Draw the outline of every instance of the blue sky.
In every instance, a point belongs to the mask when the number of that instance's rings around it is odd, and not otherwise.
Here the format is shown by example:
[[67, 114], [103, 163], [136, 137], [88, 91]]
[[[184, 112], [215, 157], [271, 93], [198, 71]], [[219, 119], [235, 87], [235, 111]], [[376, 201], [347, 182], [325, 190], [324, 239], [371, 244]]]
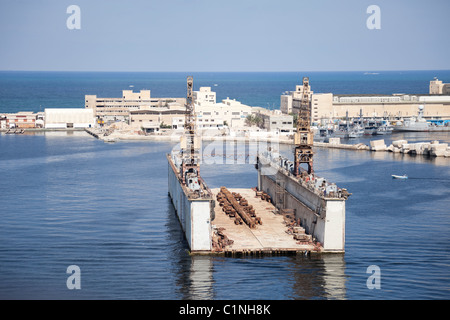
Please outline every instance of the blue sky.
[[[444, 70], [450, 69], [450, 43], [448, 36], [450, 29], [450, 1], [446, 0], [369, 0], [271, 0], [127, 0], [0, 0], [0, 70], [98, 71], [313, 71]], [[69, 30], [66, 25], [67, 7], [74, 4], [81, 8], [81, 30]], [[379, 5], [381, 12], [381, 30], [367, 29], [366, 22], [370, 15], [366, 11], [370, 5]]]

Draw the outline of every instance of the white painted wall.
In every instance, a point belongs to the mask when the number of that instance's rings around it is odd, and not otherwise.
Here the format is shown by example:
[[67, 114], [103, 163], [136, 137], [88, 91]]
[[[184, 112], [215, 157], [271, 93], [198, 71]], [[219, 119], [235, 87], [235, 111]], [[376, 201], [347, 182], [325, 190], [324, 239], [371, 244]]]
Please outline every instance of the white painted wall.
[[324, 239], [323, 246], [326, 251], [343, 251], [345, 247], [345, 201], [343, 200], [338, 201], [328, 200], [327, 204], [325, 220], [325, 226]]
[[212, 235], [212, 231], [210, 219], [211, 209], [211, 203], [209, 199], [193, 200], [189, 200], [178, 180], [178, 179], [169, 162], [168, 169], [168, 180], [169, 194], [171, 198], [179, 220], [186, 237], [189, 247], [192, 252], [199, 251], [211, 251], [212, 247], [211, 239]]

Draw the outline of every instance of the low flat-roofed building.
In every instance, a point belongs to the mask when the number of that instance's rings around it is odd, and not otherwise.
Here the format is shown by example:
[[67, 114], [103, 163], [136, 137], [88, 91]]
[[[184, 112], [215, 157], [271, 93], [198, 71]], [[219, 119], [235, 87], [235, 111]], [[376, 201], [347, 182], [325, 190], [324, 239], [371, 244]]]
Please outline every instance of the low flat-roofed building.
[[184, 106], [182, 107], [177, 104], [173, 104], [168, 107], [158, 107], [148, 108], [140, 110], [134, 110], [130, 111], [130, 116], [129, 125], [132, 127], [137, 129], [142, 128], [149, 128], [154, 127], [167, 126], [173, 128], [173, 123], [176, 118], [176, 123], [180, 123], [179, 119], [183, 119], [182, 125], [184, 126], [184, 120], [186, 114], [186, 110]]
[[141, 90], [138, 92], [134, 92], [131, 90], [123, 90], [121, 98], [101, 98], [94, 95], [85, 95], [85, 107], [94, 110], [94, 116], [99, 120], [101, 120], [105, 123], [119, 121], [129, 122], [130, 118], [130, 111], [146, 109], [157, 107], [164, 107], [171, 103], [176, 103], [183, 106], [186, 102], [186, 98], [151, 98], [151, 94], [150, 90]]
[[429, 119], [450, 119], [450, 96], [435, 96], [423, 94], [419, 95], [405, 94], [381, 95], [337, 95], [333, 96], [332, 108], [324, 105], [320, 106], [320, 114], [322, 118], [341, 118], [345, 117], [347, 112], [349, 117], [359, 117], [361, 113], [363, 118], [374, 118], [389, 117], [398, 118], [416, 116], [420, 106], [424, 107], [423, 117]]
[[292, 133], [297, 129], [294, 126], [294, 121], [292, 115], [285, 114], [280, 111], [282, 110], [269, 110], [264, 108], [256, 107], [254, 109], [254, 115], [262, 118], [263, 124], [263, 128], [269, 131], [275, 132], [276, 131], [284, 133]]
[[6, 121], [7, 119], [5, 115], [4, 114], [0, 114], [0, 129], [4, 129], [8, 128], [6, 126]]
[[[364, 118], [379, 118], [388, 117], [399, 118], [415, 116], [420, 105], [423, 106], [424, 110], [423, 116], [428, 119], [450, 119], [450, 94], [444, 94], [443, 88], [440, 81], [430, 83], [430, 92], [437, 92], [434, 94], [405, 94], [401, 93], [397, 94], [349, 94], [315, 93], [311, 91], [310, 101], [311, 115], [311, 121], [317, 123], [323, 120], [329, 120], [343, 118], [347, 115], [351, 118], [362, 116]], [[302, 98], [302, 87], [297, 85], [295, 91], [286, 92], [281, 95], [280, 102], [281, 102], [280, 109], [285, 113], [298, 113]]]
[[4, 114], [4, 119], [2, 122], [2, 127], [3, 125], [6, 129], [13, 128], [35, 128], [36, 124], [37, 114], [32, 112], [19, 112], [17, 113], [10, 113]]
[[72, 129], [94, 127], [95, 123], [95, 119], [94, 114], [92, 109], [74, 108], [46, 108], [44, 111], [44, 116], [45, 128], [54, 129]]

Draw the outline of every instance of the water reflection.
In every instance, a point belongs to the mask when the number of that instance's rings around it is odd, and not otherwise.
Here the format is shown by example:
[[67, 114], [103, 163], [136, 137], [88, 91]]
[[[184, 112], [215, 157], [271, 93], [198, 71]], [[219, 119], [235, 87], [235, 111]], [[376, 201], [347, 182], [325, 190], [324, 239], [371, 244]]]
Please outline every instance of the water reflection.
[[208, 256], [192, 256], [191, 259], [189, 274], [189, 299], [198, 300], [205, 300], [214, 298], [213, 284], [213, 267], [212, 258]]
[[308, 257], [296, 257], [292, 262], [291, 271], [289, 275], [293, 280], [293, 286], [292, 299], [346, 299], [346, 286], [345, 263], [344, 254], [327, 254]]
[[[237, 258], [227, 258], [208, 256], [190, 256], [183, 254], [178, 257], [178, 266], [175, 270], [177, 277], [177, 291], [181, 299], [192, 300], [219, 299], [256, 299], [278, 300], [323, 299], [337, 299], [342, 300], [347, 298], [345, 267], [344, 255], [340, 254], [324, 255], [312, 257], [295, 256], [291, 257]], [[291, 263], [286, 268], [284, 264], [286, 258], [290, 259]], [[229, 270], [234, 270], [230, 276]], [[280, 268], [273, 267], [280, 264]]]

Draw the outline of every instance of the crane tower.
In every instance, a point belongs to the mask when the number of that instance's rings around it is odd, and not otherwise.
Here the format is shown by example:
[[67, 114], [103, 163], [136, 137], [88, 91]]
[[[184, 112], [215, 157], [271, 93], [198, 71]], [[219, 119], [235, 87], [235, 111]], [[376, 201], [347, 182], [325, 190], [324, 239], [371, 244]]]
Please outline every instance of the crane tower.
[[313, 173], [313, 133], [311, 129], [311, 114], [310, 93], [309, 78], [304, 76], [303, 81], [303, 86], [302, 97], [297, 120], [297, 129], [294, 138], [295, 149], [294, 150], [294, 173], [297, 177], [301, 174], [300, 169], [300, 164], [307, 164], [307, 170], [308, 174]]
[[181, 177], [182, 182], [188, 185], [192, 182], [195, 186], [198, 182], [200, 167], [199, 162], [200, 158], [199, 156], [200, 140], [196, 135], [196, 123], [193, 98], [193, 76], [187, 76], [187, 94], [185, 116], [185, 133], [181, 140], [181, 152], [182, 156]]

